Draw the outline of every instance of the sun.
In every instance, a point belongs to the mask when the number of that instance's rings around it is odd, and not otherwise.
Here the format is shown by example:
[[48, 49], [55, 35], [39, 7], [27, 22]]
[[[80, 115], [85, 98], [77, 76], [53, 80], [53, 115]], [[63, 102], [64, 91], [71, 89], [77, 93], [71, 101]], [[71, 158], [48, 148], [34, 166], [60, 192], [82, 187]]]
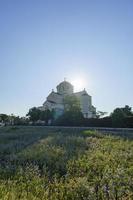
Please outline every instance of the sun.
[[84, 79], [80, 78], [76, 78], [71, 81], [71, 82], [74, 87], [74, 90], [77, 92], [84, 89], [86, 85], [86, 83]]

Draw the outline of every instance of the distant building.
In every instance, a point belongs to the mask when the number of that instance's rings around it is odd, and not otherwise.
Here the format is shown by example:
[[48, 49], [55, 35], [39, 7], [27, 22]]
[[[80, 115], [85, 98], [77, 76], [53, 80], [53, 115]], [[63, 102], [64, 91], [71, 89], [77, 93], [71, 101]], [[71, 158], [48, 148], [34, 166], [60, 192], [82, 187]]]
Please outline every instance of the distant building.
[[55, 87], [57, 88], [57, 92], [52, 91], [48, 96], [46, 100], [43, 104], [44, 105], [38, 108], [41, 110], [45, 110], [47, 109], [52, 110], [52, 108], [55, 112], [55, 118], [57, 118], [61, 115], [63, 114], [64, 110], [63, 100], [65, 95], [74, 95], [79, 99], [80, 103], [81, 111], [83, 114], [85, 118], [95, 118], [96, 116], [96, 109], [92, 104], [92, 97], [87, 93], [85, 89], [82, 91], [74, 93], [74, 88], [72, 84], [65, 80]]

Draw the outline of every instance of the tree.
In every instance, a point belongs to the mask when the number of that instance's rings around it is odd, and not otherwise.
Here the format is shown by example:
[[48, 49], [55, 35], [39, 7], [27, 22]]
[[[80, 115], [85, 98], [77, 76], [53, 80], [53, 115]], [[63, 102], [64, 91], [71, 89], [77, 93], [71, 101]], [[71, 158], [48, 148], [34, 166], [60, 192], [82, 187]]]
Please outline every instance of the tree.
[[82, 125], [84, 117], [83, 116], [82, 111], [81, 113], [80, 103], [78, 99], [75, 95], [71, 95], [73, 96], [65, 96], [64, 101], [64, 111], [63, 115], [62, 115], [57, 119], [55, 123], [58, 125], [75, 126]]
[[126, 117], [133, 116], [132, 107], [130, 107], [127, 105], [126, 104], [124, 108], [121, 109], [123, 110], [124, 114]]
[[0, 121], [1, 121], [5, 123], [9, 120], [9, 116], [5, 114], [0, 114]]
[[65, 112], [67, 111], [69, 111], [78, 112], [76, 111], [80, 112], [81, 110], [80, 105], [80, 101], [78, 99], [75, 95], [71, 95], [71, 96], [68, 95], [64, 97], [64, 108]]
[[40, 119], [40, 114], [41, 112], [38, 108], [34, 107], [30, 109], [26, 116], [28, 116], [31, 121], [35, 122]]
[[111, 113], [112, 118], [113, 117], [117, 117], [115, 116], [120, 117], [126, 117], [133, 116], [132, 108], [127, 105], [124, 106], [126, 107], [118, 108], [114, 109], [113, 113]]
[[29, 119], [25, 117], [23, 117], [15, 116], [14, 119], [14, 125], [28, 125]]
[[102, 117], [107, 114], [107, 112], [101, 111], [97, 111], [96, 114], [96, 118], [98, 118], [98, 119]]
[[51, 111], [48, 109], [45, 110], [40, 112], [40, 118], [39, 119], [46, 122], [47, 125], [50, 119], [51, 120], [52, 120], [54, 116], [54, 110]]
[[112, 122], [113, 126], [118, 127], [123, 127], [126, 125], [124, 124], [125, 118], [132, 116], [133, 116], [132, 108], [127, 105], [125, 107], [119, 108], [114, 109], [113, 113], [110, 114], [112, 115], [110, 115], [112, 119]]
[[34, 107], [32, 108], [31, 108], [26, 116], [28, 116], [31, 121], [33, 122], [37, 122], [38, 120], [45, 121], [46, 124], [48, 124], [49, 120], [52, 120], [54, 115], [54, 111], [53, 110], [51, 111], [48, 109], [47, 109], [43, 111], [35, 107]]

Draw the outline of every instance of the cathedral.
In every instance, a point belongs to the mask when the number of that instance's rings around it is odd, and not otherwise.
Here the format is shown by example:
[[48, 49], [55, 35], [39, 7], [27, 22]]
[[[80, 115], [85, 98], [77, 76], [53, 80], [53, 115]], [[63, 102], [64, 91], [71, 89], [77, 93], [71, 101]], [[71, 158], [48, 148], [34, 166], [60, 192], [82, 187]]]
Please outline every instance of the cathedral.
[[46, 100], [41, 107], [38, 108], [41, 110], [47, 110], [45, 109], [54, 110], [55, 112], [55, 118], [57, 118], [61, 115], [63, 114], [64, 110], [63, 100], [65, 95], [74, 95], [78, 98], [80, 103], [81, 111], [82, 112], [84, 117], [87, 118], [95, 118], [96, 114], [96, 109], [92, 104], [92, 98], [87, 92], [85, 89], [82, 91], [74, 93], [74, 88], [72, 84], [65, 80], [55, 87], [57, 88], [57, 92], [56, 93], [53, 89], [52, 91], [48, 96]]

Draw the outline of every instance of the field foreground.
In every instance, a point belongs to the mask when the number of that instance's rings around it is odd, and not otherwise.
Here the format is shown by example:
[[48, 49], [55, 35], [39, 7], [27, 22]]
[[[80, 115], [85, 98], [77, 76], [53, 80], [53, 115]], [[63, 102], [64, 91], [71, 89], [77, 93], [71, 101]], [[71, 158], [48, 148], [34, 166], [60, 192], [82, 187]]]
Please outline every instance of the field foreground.
[[133, 140], [121, 137], [103, 134], [95, 131], [70, 129], [55, 129], [40, 127], [4, 127], [0, 129], [0, 200], [19, 200], [17, 199], [26, 200], [133, 200]]

